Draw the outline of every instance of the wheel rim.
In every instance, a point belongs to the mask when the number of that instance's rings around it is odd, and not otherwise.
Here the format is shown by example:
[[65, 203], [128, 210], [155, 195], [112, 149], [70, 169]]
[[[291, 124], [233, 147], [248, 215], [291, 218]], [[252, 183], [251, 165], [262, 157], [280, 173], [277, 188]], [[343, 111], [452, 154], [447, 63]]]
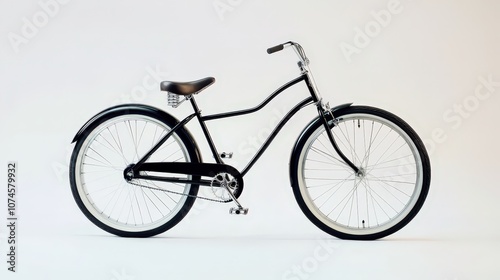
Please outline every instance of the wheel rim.
[[406, 132], [389, 120], [374, 115], [358, 113], [342, 116], [336, 126], [331, 129], [341, 150], [361, 171], [357, 174], [341, 160], [331, 145], [323, 126], [318, 127], [304, 145], [299, 158], [299, 189], [306, 205], [314, 216], [329, 228], [349, 235], [367, 235], [379, 233], [394, 227], [406, 217], [415, 206], [422, 190], [423, 174], [422, 162], [417, 148]]
[[[124, 177], [124, 170], [134, 163], [171, 130], [167, 125], [153, 118], [142, 115], [127, 115], [113, 118], [104, 122], [94, 129], [86, 138], [80, 149], [75, 166], [75, 181], [79, 197], [90, 214], [105, 225], [118, 230], [130, 232], [141, 232], [155, 229], [166, 223], [178, 214], [187, 199], [186, 195], [177, 195], [162, 191], [150, 189], [154, 188], [179, 192], [185, 194], [190, 194], [191, 184], [178, 184], [140, 180], [132, 181], [151, 188], [144, 188], [127, 182]], [[152, 155], [148, 162], [172, 161], [177, 162], [189, 162], [190, 158], [187, 149], [180, 138], [175, 133]], [[190, 175], [183, 178], [191, 179]], [[181, 174], [175, 176], [182, 178]]]

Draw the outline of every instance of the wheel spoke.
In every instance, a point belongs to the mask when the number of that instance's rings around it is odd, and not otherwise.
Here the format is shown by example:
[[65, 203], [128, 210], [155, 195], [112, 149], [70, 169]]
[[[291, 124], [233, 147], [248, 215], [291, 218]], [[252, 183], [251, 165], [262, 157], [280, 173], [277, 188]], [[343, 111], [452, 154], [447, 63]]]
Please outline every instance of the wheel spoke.
[[[335, 194], [346, 181], [351, 180], [352, 175], [350, 175], [350, 176], [333, 185], [328, 189], [325, 191], [320, 195], [313, 199], [313, 201], [315, 201], [331, 190], [336, 189], [323, 203], [323, 204], [318, 207], [320, 208]], [[338, 185], [338, 189], [337, 187]]]
[[340, 131], [344, 139], [345, 140], [347, 140], [348, 144], [345, 144], [345, 141], [343, 141], [341, 137], [340, 138], [334, 130], [332, 130], [332, 135], [333, 133], [334, 137], [338, 143], [342, 144], [342, 146], [348, 151], [351, 156], [351, 160], [352, 158], [355, 162], [356, 158], [359, 162], [359, 159], [357, 155], [355, 154], [354, 149], [351, 144], [350, 141], [350, 140], [342, 130], [339, 126], [339, 131]]

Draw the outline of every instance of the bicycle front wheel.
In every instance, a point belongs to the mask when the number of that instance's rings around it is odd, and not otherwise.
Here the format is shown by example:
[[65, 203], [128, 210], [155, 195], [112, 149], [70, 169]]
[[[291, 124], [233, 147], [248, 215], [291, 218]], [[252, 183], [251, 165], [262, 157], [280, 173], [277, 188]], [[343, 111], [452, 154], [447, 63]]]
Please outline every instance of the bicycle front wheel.
[[[169, 229], [182, 220], [192, 206], [198, 191], [198, 184], [178, 184], [134, 179], [128, 182], [124, 176], [124, 169], [134, 164], [156, 144], [176, 123], [155, 111], [128, 108], [119, 110], [100, 118], [85, 131], [75, 146], [70, 163], [70, 180], [72, 193], [79, 207], [88, 219], [103, 230], [119, 236], [130, 237], [146, 237], [156, 235]], [[183, 129], [178, 129], [146, 162], [198, 162], [198, 155], [191, 136]], [[184, 175], [185, 180], [196, 179], [200, 177]]]
[[428, 193], [430, 181], [430, 161], [422, 141], [410, 126], [400, 118], [388, 112], [376, 108], [364, 106], [353, 106], [336, 111], [334, 115], [339, 122], [335, 125], [330, 123], [330, 129], [341, 151], [361, 170], [357, 175], [340, 157], [335, 151], [321, 122], [317, 122], [306, 131], [300, 139], [292, 156], [290, 167], [290, 173], [294, 195], [301, 209], [310, 221], [327, 233], [342, 239], [367, 240], [382, 238], [399, 230], [409, 223], [420, 210]]

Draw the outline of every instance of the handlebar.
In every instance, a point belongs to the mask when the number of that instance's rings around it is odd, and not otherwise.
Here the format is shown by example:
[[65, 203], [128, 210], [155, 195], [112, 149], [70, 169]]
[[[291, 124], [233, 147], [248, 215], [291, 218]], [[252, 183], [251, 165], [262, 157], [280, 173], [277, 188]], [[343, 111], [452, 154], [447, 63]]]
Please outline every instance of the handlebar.
[[293, 46], [297, 54], [301, 60], [304, 64], [306, 67], [309, 63], [309, 60], [306, 55], [304, 50], [303, 49], [300, 44], [299, 44], [295, 42], [289, 41], [284, 43], [283, 43], [267, 49], [267, 53], [270, 54], [280, 51], [284, 49], [284, 47]]
[[308, 66], [309, 64], [309, 60], [306, 55], [304, 50], [301, 45], [297, 43], [292, 41], [286, 42], [267, 49], [267, 53], [270, 54], [283, 50], [285, 47], [292, 46], [300, 60], [298, 63], [297, 63], [302, 75], [307, 75], [311, 84], [312, 89], [318, 101], [318, 103], [321, 107], [325, 106], [323, 105], [321, 96], [317, 88], [311, 71]]
[[267, 53], [270, 54], [274, 53], [275, 52], [280, 51], [284, 49], [284, 44], [280, 44], [280, 45], [275, 46], [267, 49]]

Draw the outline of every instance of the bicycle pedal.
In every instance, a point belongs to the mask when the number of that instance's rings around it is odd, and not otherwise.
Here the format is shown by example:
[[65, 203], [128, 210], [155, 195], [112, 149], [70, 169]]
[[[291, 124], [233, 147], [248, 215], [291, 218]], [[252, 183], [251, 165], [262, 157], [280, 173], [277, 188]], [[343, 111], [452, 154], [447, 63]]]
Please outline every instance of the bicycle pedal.
[[229, 212], [230, 214], [239, 215], [247, 215], [248, 213], [249, 208], [248, 210], [248, 208], [244, 208], [232, 207]]
[[231, 159], [233, 155], [233, 152], [229, 152], [229, 153], [224, 152], [220, 154], [220, 157], [223, 158]]

